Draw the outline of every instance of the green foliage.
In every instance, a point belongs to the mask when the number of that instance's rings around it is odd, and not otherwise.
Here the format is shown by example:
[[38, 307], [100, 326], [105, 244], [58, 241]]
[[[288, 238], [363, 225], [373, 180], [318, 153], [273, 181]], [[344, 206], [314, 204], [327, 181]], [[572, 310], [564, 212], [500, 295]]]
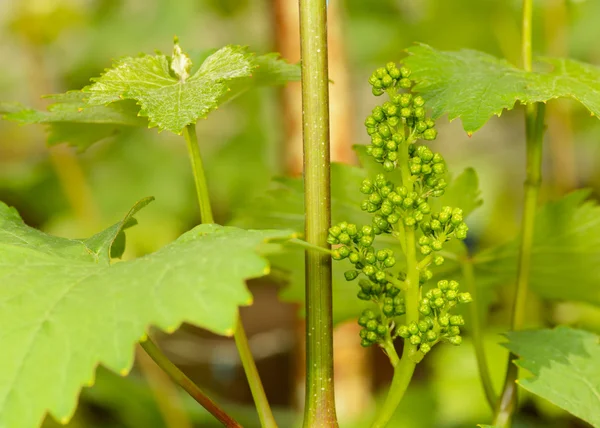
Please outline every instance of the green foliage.
[[109, 265], [111, 254], [119, 257], [123, 247], [123, 230], [133, 224], [133, 215], [151, 200], [145, 199], [137, 204], [121, 222], [86, 240], [65, 239], [47, 235], [25, 225], [15, 210], [0, 203], [0, 299], [3, 303], [0, 319], [3, 330], [0, 343], [0, 426], [37, 426], [47, 410], [58, 420], [68, 420], [74, 411], [77, 395], [82, 385], [93, 383], [95, 366], [99, 363], [125, 375], [132, 364], [133, 344], [144, 335], [150, 324], [171, 332], [185, 321], [221, 334], [232, 334], [239, 305], [248, 305], [252, 299], [244, 280], [268, 274], [268, 263], [255, 252], [261, 244], [270, 238], [285, 238], [290, 233], [278, 231], [248, 231], [214, 225], [200, 225], [157, 252], [141, 258]]
[[[580, 190], [572, 193], [555, 202], [547, 204], [538, 212], [534, 235], [530, 279], [530, 285], [534, 291], [544, 298], [580, 301], [600, 306], [600, 293], [597, 286], [600, 275], [600, 208], [595, 201], [584, 201], [590, 191]], [[483, 251], [474, 257], [478, 281], [483, 286], [506, 284], [514, 280], [516, 274], [519, 243], [516, 238], [508, 243]]]
[[27, 108], [19, 104], [0, 104], [0, 112], [4, 119], [14, 121], [21, 124], [44, 124], [48, 126], [48, 144], [53, 145], [63, 143], [69, 143], [77, 147], [81, 150], [85, 149], [95, 142], [114, 135], [124, 126], [145, 126], [148, 122], [143, 118], [137, 116], [138, 108], [133, 101], [123, 101], [104, 106], [88, 106], [84, 100], [85, 95], [79, 91], [73, 91], [65, 94], [48, 96], [54, 103], [49, 106], [47, 111], [43, 111]]
[[552, 329], [511, 332], [507, 333], [509, 342], [504, 345], [518, 356], [517, 365], [531, 373], [532, 377], [524, 376], [517, 381], [521, 387], [544, 398], [595, 426], [600, 425], [600, 370], [600, 338], [595, 334], [566, 327]]
[[48, 111], [38, 111], [18, 104], [2, 103], [0, 109], [3, 118], [23, 124], [43, 123], [49, 125], [49, 145], [66, 142], [83, 150], [98, 141], [113, 135], [123, 126], [157, 126], [160, 131], [165, 130], [180, 134], [185, 127], [201, 118], [206, 118], [209, 112], [250, 89], [262, 86], [283, 84], [300, 78], [300, 68], [281, 60], [276, 53], [256, 56], [240, 46], [227, 46], [206, 57], [197, 71], [190, 75], [193, 64], [190, 59], [181, 49], [176, 41], [172, 57], [161, 54], [124, 58], [118, 61], [91, 85], [82, 90], [49, 96], [57, 102], [48, 107]]
[[581, 102], [594, 116], [600, 116], [600, 68], [573, 60], [567, 59], [541, 58], [542, 65], [551, 66], [551, 71], [527, 72], [514, 66], [507, 61], [481, 52], [465, 49], [453, 52], [439, 51], [427, 45], [421, 44], [407, 49], [409, 56], [403, 61], [413, 72], [412, 77], [417, 83], [415, 90], [421, 93], [432, 110], [434, 119], [446, 113], [450, 120], [460, 117], [464, 128], [468, 133], [473, 133], [486, 123], [492, 115], [500, 115], [504, 109], [512, 109], [517, 101], [527, 104], [537, 102], [545, 102], [554, 98], [569, 97]]

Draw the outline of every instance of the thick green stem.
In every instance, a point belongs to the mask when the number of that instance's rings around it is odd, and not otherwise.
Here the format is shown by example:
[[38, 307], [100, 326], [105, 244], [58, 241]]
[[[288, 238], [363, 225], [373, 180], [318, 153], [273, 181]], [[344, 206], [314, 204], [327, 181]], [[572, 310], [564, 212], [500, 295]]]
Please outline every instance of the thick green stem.
[[[543, 138], [545, 104], [540, 103], [526, 106], [525, 118], [526, 128], [526, 146], [527, 152], [524, 206], [516, 288], [513, 303], [511, 330], [518, 330], [523, 327], [526, 310], [526, 301], [531, 263], [531, 254], [535, 224], [535, 220], [539, 191], [541, 183], [542, 148]], [[518, 376], [518, 368], [512, 361], [517, 357], [511, 353], [508, 358], [507, 369], [503, 388], [496, 409], [494, 425], [501, 427], [509, 427], [518, 400], [516, 380]], [[523, 66], [526, 71], [532, 71], [532, 18], [533, 0], [523, 0], [522, 40], [522, 52]]]
[[140, 342], [141, 346], [163, 371], [166, 373], [192, 397], [226, 427], [241, 428], [242, 426], [220, 408], [190, 379], [163, 354], [157, 346], [151, 339], [148, 338]]
[[[378, 428], [385, 427], [391, 418], [402, 399], [412, 378], [416, 365], [421, 360], [417, 346], [405, 340], [401, 360], [394, 368], [394, 376], [387, 397], [371, 428]], [[404, 282], [405, 286], [406, 324], [419, 321], [419, 313], [418, 308], [420, 296], [419, 267], [416, 252], [416, 242], [414, 226], [408, 226], [404, 225], [405, 249], [407, 268], [407, 276]], [[412, 192], [414, 187], [408, 167], [408, 146], [411, 141], [405, 141], [402, 146], [399, 162], [401, 170], [403, 185], [407, 188], [408, 192]]]
[[[305, 204], [305, 239], [309, 244], [329, 248], [327, 237], [330, 224], [330, 172], [328, 59], [327, 38], [327, 12], [325, 0], [299, 0], [300, 20], [302, 83], [304, 172]], [[307, 249], [305, 258], [306, 268], [306, 378], [304, 427], [338, 427], [335, 408], [334, 393], [333, 367], [332, 306], [331, 257], [321, 252]]]
[[486, 399], [492, 410], [494, 410], [498, 400], [492, 383], [484, 347], [484, 337], [481, 322], [481, 317], [480, 302], [478, 299], [478, 292], [475, 282], [473, 265], [471, 259], [463, 259], [461, 263], [466, 288], [473, 298], [474, 303], [469, 306], [469, 312], [470, 318], [468, 324], [471, 329], [472, 337], [480, 378], [484, 391]]
[[[255, 362], [251, 353], [248, 341], [241, 321], [238, 316], [234, 337], [240, 357], [251, 391], [260, 420], [262, 428], [276, 428], [277, 425], [268, 402]], [[185, 128], [184, 133], [192, 166], [197, 193], [202, 223], [212, 223], [214, 222], [208, 189], [201, 156], [196, 135], [195, 124], [191, 124]]]

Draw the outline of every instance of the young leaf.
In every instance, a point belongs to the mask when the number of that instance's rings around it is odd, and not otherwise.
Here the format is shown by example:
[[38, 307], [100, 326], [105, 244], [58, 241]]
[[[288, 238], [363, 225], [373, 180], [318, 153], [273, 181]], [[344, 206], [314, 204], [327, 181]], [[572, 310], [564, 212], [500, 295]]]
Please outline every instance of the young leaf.
[[522, 377], [517, 381], [521, 387], [543, 398], [595, 426], [600, 426], [600, 338], [593, 333], [564, 327], [553, 329], [507, 332], [509, 342], [504, 344], [509, 350], [520, 357], [516, 362], [517, 365], [531, 373], [532, 377]]
[[570, 97], [580, 102], [594, 115], [600, 116], [600, 68], [572, 60], [562, 59], [542, 58], [541, 61], [554, 67], [551, 72], [527, 72], [515, 67], [506, 61], [481, 52], [470, 50], [463, 50], [452, 52], [438, 51], [427, 45], [421, 44], [407, 49], [409, 56], [403, 61], [412, 71], [412, 77], [417, 83], [415, 90], [420, 92], [432, 109], [434, 118], [447, 113], [450, 120], [460, 117], [467, 132], [472, 133], [480, 128], [493, 115], [500, 115], [504, 109], [512, 109], [517, 101], [522, 103], [545, 102], [553, 98]]
[[215, 225], [198, 226], [155, 253], [130, 261], [109, 264], [109, 253], [118, 254], [121, 249], [115, 247], [124, 228], [132, 224], [132, 215], [150, 200], [143, 200], [119, 223], [87, 240], [74, 240], [50, 236], [25, 225], [16, 211], [0, 203], [0, 347], [0, 426], [34, 427], [39, 425], [47, 410], [59, 421], [65, 422], [72, 416], [81, 385], [93, 383], [95, 367], [100, 363], [121, 374], [126, 374], [131, 367], [133, 356], [133, 344], [144, 335], [150, 324], [171, 332], [183, 322], [189, 322], [220, 334], [232, 334], [239, 306], [249, 304], [252, 298], [245, 285], [245, 279], [266, 275], [269, 268], [266, 260], [257, 254], [257, 248], [269, 238], [285, 238], [290, 233], [279, 231], [249, 231]]
[[147, 119], [138, 116], [138, 108], [133, 101], [123, 101], [104, 106], [89, 106], [83, 100], [84, 94], [79, 91], [73, 91], [65, 94], [53, 95], [47, 97], [57, 101], [48, 107], [47, 111], [35, 110], [16, 103], [10, 104], [4, 103], [0, 104], [0, 112], [4, 119], [16, 122], [20, 124], [45, 124], [48, 128], [48, 144], [52, 146], [61, 143], [68, 143], [83, 150], [92, 144], [103, 139], [114, 135], [123, 127], [132, 127], [147, 126]]
[[[543, 297], [553, 299], [561, 299], [580, 301], [600, 305], [600, 290], [597, 285], [600, 280], [600, 207], [593, 201], [584, 201], [590, 191], [581, 190], [573, 192], [556, 202], [549, 203], [542, 208], [537, 215], [532, 252], [530, 283], [533, 290]], [[489, 286], [509, 283], [515, 279], [519, 244], [517, 239], [508, 243], [482, 252], [474, 257], [478, 282]]]
[[206, 58], [198, 70], [190, 76], [191, 60], [182, 52], [176, 40], [173, 56], [157, 55], [146, 55], [134, 58], [126, 58], [119, 61], [93, 84], [83, 90], [89, 93], [88, 103], [92, 105], [104, 105], [123, 99], [135, 99], [141, 107], [141, 114], [147, 116], [151, 125], [179, 134], [189, 124], [194, 123], [228, 100], [255, 86], [269, 84], [280, 84], [299, 79], [299, 68], [279, 59], [273, 54], [255, 57], [242, 46], [226, 46]]

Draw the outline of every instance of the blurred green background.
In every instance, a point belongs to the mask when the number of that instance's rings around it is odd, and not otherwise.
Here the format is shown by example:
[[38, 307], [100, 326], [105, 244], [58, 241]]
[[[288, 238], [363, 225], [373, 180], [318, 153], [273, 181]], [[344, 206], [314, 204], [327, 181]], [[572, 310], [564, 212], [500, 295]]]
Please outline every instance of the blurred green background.
[[[0, 101], [16, 101], [42, 109], [48, 102], [39, 96], [82, 87], [120, 56], [171, 50], [173, 35], [179, 36], [183, 47], [193, 54], [228, 44], [245, 44], [258, 53], [274, 51], [281, 41], [276, 40], [274, 5], [268, 0], [0, 0]], [[183, 140], [171, 134], [133, 128], [77, 154], [75, 170], [69, 167], [71, 148], [59, 147], [51, 157], [42, 126], [22, 127], [0, 120], [0, 199], [17, 208], [28, 224], [65, 237], [85, 236], [118, 221], [134, 202], [151, 194], [157, 201], [138, 215], [139, 224], [128, 233], [128, 257], [156, 250], [199, 222], [192, 177]], [[336, 23], [342, 30], [353, 115], [349, 145], [368, 141], [361, 122], [378, 100], [371, 96], [367, 80], [373, 69], [389, 61], [402, 59], [404, 48], [417, 41], [442, 49], [471, 48], [502, 56], [518, 66], [520, 53], [520, 0], [445, 0], [333, 0], [338, 8]], [[284, 173], [284, 122], [279, 89], [263, 89], [245, 94], [198, 124], [198, 135], [206, 166], [217, 222], [226, 223], [253, 198], [265, 192], [272, 177]], [[435, 149], [443, 153], [452, 172], [473, 165], [479, 174], [484, 204], [468, 221], [478, 246], [507, 241], [518, 232], [524, 171], [523, 119], [519, 109], [492, 120], [471, 138], [463, 132], [459, 121], [440, 120]], [[478, 380], [473, 354], [468, 341], [461, 348], [438, 347], [420, 368], [393, 426], [404, 427], [464, 427], [487, 421], [489, 417]], [[544, 171], [543, 200], [551, 200], [575, 188], [590, 187], [596, 196], [600, 187], [600, 123], [573, 102], [553, 103], [549, 114]], [[294, 306], [277, 302], [274, 286], [264, 282], [253, 284], [256, 304], [243, 313], [250, 332], [265, 339], [257, 360], [282, 428], [296, 424], [298, 413], [293, 410], [295, 349]], [[212, 392], [247, 427], [259, 426], [233, 343], [186, 327], [178, 333], [161, 341], [166, 352], [201, 385]], [[167, 424], [142, 373], [137, 369], [126, 379], [100, 369], [95, 387], [83, 390], [80, 407], [69, 427], [174, 427]], [[534, 51], [537, 55], [567, 56], [600, 65], [600, 0], [540, 0], [535, 2]], [[538, 312], [549, 324], [564, 322], [598, 330], [599, 312], [582, 304], [548, 304], [534, 301]], [[524, 415], [516, 427], [578, 427], [587, 426], [547, 404], [526, 395]], [[503, 294], [492, 308], [489, 346], [492, 368], [499, 384], [506, 360], [496, 341], [508, 320]], [[204, 411], [184, 395], [180, 395], [190, 426], [218, 426]], [[390, 379], [386, 360], [376, 353], [370, 380], [375, 392]], [[341, 426], [367, 426], [370, 414], [360, 419]], [[297, 1], [288, 0], [283, 7], [297, 8]]]

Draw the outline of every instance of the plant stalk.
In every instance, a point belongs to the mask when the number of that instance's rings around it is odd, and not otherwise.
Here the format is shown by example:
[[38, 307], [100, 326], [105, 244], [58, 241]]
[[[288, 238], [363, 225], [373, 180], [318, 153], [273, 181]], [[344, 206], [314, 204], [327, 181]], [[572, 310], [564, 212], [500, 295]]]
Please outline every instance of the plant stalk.
[[[526, 174], [523, 217], [516, 286], [512, 311], [511, 330], [518, 330], [523, 327], [526, 311], [526, 302], [531, 264], [531, 254], [533, 243], [537, 205], [542, 176], [541, 175], [545, 104], [539, 103], [535, 105], [527, 105], [525, 111], [526, 137]], [[494, 424], [499, 427], [509, 427], [517, 404], [518, 398], [516, 380], [518, 376], [518, 368], [513, 362], [517, 357], [511, 353], [508, 358], [505, 380], [496, 409]], [[532, 20], [533, 0], [523, 0], [522, 34], [522, 52], [523, 66], [526, 71], [532, 71]]]
[[[330, 200], [330, 159], [327, 18], [326, 0], [299, 0], [302, 78], [303, 138], [305, 206], [305, 239], [309, 244], [329, 248], [327, 237], [331, 221]], [[308, 249], [305, 254], [306, 284], [306, 375], [304, 427], [338, 427], [334, 396], [332, 298], [332, 279], [331, 256]]]
[[[384, 403], [371, 427], [372, 428], [384, 428], [393, 416], [405, 393], [412, 378], [416, 365], [421, 358], [416, 345], [412, 345], [409, 341], [405, 340], [400, 361], [394, 368], [394, 373], [391, 385]], [[416, 251], [415, 227], [403, 225], [405, 245], [404, 245], [407, 267], [407, 276], [405, 282], [406, 325], [419, 321], [419, 313], [418, 308], [420, 297], [419, 268]], [[406, 139], [403, 144], [399, 159], [403, 185], [409, 192], [413, 192], [413, 184], [408, 167], [408, 146], [412, 142]]]
[[478, 297], [478, 291], [475, 283], [473, 263], [471, 259], [467, 257], [461, 263], [462, 270], [466, 288], [473, 298], [473, 304], [469, 305], [469, 312], [470, 318], [468, 323], [471, 329], [472, 337], [480, 378], [486, 399], [490, 407], [494, 412], [498, 398], [495, 392], [491, 378], [484, 347], [484, 337], [481, 322], [481, 314]]
[[226, 413], [215, 403], [190, 379], [164, 355], [155, 343], [149, 337], [146, 340], [140, 341], [140, 345], [162, 370], [166, 373], [192, 397], [226, 427], [237, 428], [243, 427]]
[[[268, 402], [256, 365], [251, 352], [246, 334], [240, 318], [238, 314], [234, 337], [238, 351], [251, 391], [260, 420], [262, 428], [276, 428], [277, 425]], [[201, 221], [204, 224], [214, 222], [206, 178], [200, 152], [194, 123], [187, 126], [184, 131], [184, 135], [187, 145], [193, 171], [200, 211]]]

